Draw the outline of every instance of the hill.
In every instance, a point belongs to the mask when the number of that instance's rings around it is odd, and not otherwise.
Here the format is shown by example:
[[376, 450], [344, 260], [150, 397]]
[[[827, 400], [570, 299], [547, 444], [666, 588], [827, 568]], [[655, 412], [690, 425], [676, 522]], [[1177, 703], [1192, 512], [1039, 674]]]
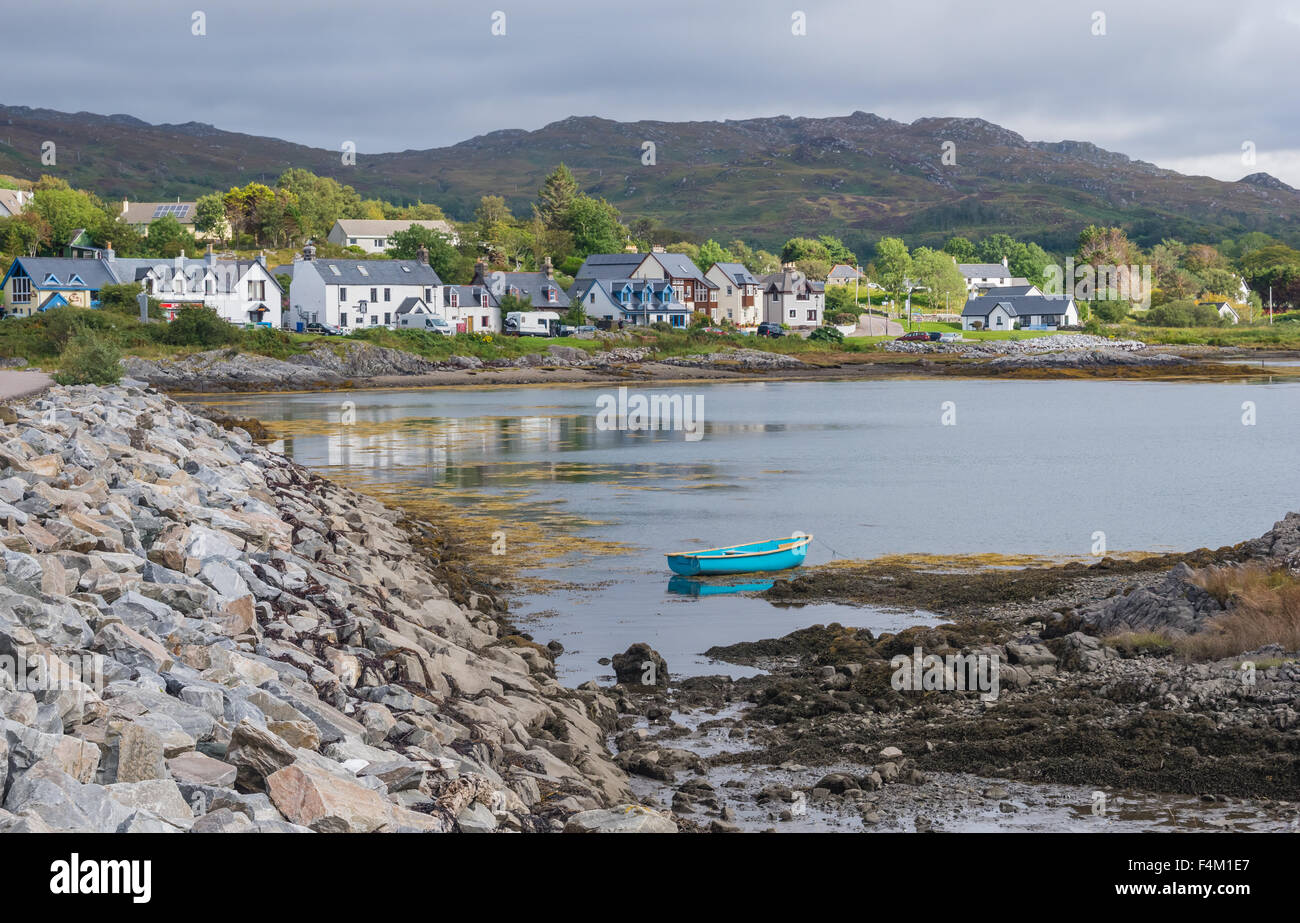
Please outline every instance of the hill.
[[[1294, 242], [1300, 237], [1300, 193], [1267, 174], [1255, 173], [1235, 183], [1184, 175], [1079, 141], [1036, 142], [981, 119], [925, 118], [906, 124], [863, 112], [832, 118], [773, 117], [713, 122], [620, 122], [594, 117], [570, 117], [534, 131], [500, 130], [443, 148], [358, 155], [356, 166], [344, 166], [338, 153], [275, 139], [229, 132], [201, 123], [151, 125], [133, 117], [0, 106], [0, 172], [33, 179], [48, 171], [109, 198], [158, 199], [193, 196], [254, 180], [270, 182], [292, 165], [347, 182], [367, 196], [438, 203], [452, 218], [468, 219], [482, 194], [502, 195], [517, 213], [525, 213], [545, 173], [563, 160], [589, 192], [609, 198], [628, 218], [649, 218], [698, 238], [742, 239], [770, 247], [794, 235], [834, 233], [859, 250], [884, 234], [904, 235], [910, 244], [939, 243], [954, 233], [978, 237], [997, 231], [1037, 240], [1050, 249], [1071, 249], [1080, 227], [1092, 223], [1121, 225], [1143, 245], [1168, 237], [1207, 242], [1258, 229]], [[57, 170], [40, 166], [41, 143], [49, 139], [59, 145]], [[656, 166], [640, 163], [646, 140], [656, 144]], [[941, 164], [944, 142], [955, 144], [955, 165]]]

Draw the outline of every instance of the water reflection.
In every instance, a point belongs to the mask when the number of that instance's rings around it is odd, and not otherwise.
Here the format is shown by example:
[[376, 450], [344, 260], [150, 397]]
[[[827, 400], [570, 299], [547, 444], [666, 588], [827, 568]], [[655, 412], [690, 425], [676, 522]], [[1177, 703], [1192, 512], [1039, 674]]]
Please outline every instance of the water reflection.
[[667, 592], [671, 594], [695, 596], [707, 596], [766, 591], [773, 586], [774, 581], [761, 581], [726, 585], [706, 583], [702, 581], [680, 576], [674, 576], [668, 581]]

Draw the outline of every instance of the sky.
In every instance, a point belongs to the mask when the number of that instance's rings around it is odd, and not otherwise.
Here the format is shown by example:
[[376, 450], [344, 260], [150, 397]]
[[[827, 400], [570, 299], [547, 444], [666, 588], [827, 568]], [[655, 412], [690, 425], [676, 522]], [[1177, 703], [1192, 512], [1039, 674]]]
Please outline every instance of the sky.
[[843, 115], [860, 110], [907, 122], [930, 116], [978, 116], [1038, 141], [1082, 140], [1175, 170], [1230, 180], [1261, 170], [1300, 188], [1299, 0], [1003, 0], [659, 0], [633, 3], [616, 0], [320, 0], [298, 3], [287, 0], [38, 0], [10, 20], [28, 39], [6, 43], [0, 103], [104, 114], [125, 113], [153, 123], [207, 122], [220, 128], [337, 150], [348, 139], [361, 154], [438, 147], [499, 129], [535, 129], [572, 115], [672, 121]]

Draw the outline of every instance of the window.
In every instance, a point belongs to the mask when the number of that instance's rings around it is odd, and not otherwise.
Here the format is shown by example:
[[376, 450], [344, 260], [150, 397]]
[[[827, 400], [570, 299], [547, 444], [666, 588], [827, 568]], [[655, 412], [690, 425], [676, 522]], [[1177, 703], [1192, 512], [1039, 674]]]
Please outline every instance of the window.
[[372, 303], [378, 301], [378, 288], [371, 288], [370, 291], [369, 299]]
[[15, 304], [26, 304], [32, 302], [32, 297], [31, 278], [25, 275], [15, 275], [12, 280], [13, 282], [13, 299]]
[[391, 301], [391, 288], [384, 288], [384, 297], [383, 299], [386, 303]]
[[791, 319], [795, 318], [797, 313], [794, 309], [790, 309], [792, 310], [789, 310], [788, 315]]
[[556, 289], [552, 287], [548, 287], [546, 290], [547, 298], [548, 303], [555, 303], [557, 299], [557, 294]]
[[710, 290], [709, 295], [709, 301], [715, 303], [717, 302], [717, 297], [718, 293], [717, 290]]
[[356, 268], [362, 276], [368, 277], [369, 274], [367, 269], [364, 265], [357, 264]]
[[385, 325], [390, 325], [392, 321], [391, 320], [391, 313], [386, 312], [383, 316]]
[[210, 278], [206, 278], [204, 284], [205, 294], [214, 294], [214, 281]]
[[594, 291], [589, 295], [589, 303], [594, 304], [596, 299]]
[[248, 296], [250, 300], [265, 300], [265, 282], [261, 280], [250, 280], [248, 283]]
[[995, 322], [995, 325], [1000, 326], [1004, 323], [1001, 315], [998, 315]]
[[[426, 287], [424, 290], [424, 299], [426, 303], [432, 304], [434, 299], [433, 298], [433, 289], [430, 287]], [[452, 297], [455, 297], [455, 293], [453, 293]]]
[[481, 317], [481, 326], [484, 328], [490, 327], [490, 317], [485, 315]]
[[728, 285], [726, 288], [726, 295], [730, 297], [733, 293], [732, 286]]
[[807, 311], [807, 320], [816, 322], [817, 318], [817, 312], [814, 308]]
[[371, 315], [369, 321], [370, 319], [370, 325], [376, 325], [378, 321], [378, 315]]
[[347, 298], [347, 287], [339, 287], [338, 292], [339, 302], [341, 303], [346, 302]]
[[671, 325], [674, 327], [684, 327], [686, 320], [685, 316], [681, 314], [675, 314], [671, 316]]
[[348, 316], [344, 313], [340, 313], [340, 326], [348, 326]]
[[337, 266], [333, 264], [330, 264], [329, 267], [331, 271], [334, 276], [342, 276]]
[[357, 243], [357, 238], [353, 237], [354, 238], [349, 238], [348, 241], [349, 245], [356, 245]]
[[448, 296], [448, 303], [449, 307], [456, 308], [459, 306], [459, 298], [457, 290], [450, 290]]

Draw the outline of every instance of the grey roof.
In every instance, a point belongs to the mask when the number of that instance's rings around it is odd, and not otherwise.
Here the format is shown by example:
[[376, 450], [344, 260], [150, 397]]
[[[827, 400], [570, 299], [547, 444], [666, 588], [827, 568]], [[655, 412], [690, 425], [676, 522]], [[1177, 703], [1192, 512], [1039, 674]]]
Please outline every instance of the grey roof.
[[353, 285], [365, 286], [372, 285], [442, 285], [441, 281], [436, 272], [426, 263], [416, 260], [365, 260], [320, 259], [312, 261], [326, 284]]
[[802, 282], [808, 286], [810, 291], [815, 293], [824, 291], [824, 283], [808, 279], [798, 272], [789, 270], [763, 276], [760, 281], [765, 291], [770, 291], [774, 284], [780, 293], [791, 293], [795, 291], [798, 284]]
[[[567, 308], [570, 303], [568, 296], [556, 280], [543, 272], [499, 272], [489, 271], [487, 281], [477, 271], [472, 284], [494, 288], [499, 278], [504, 287], [498, 290], [498, 299], [513, 288], [518, 290], [519, 297], [528, 297], [533, 306], [540, 309], [549, 308]], [[555, 301], [549, 301], [545, 292], [547, 286], [552, 287], [557, 295]]]
[[427, 306], [422, 298], [411, 296], [404, 299], [399, 305], [395, 313], [399, 316], [409, 313], [418, 306], [423, 305]]
[[[622, 278], [618, 279], [586, 279], [576, 281], [570, 292], [575, 301], [583, 301], [593, 288], [598, 288], [625, 313], [635, 313], [649, 310], [662, 311], [688, 311], [684, 303], [673, 300], [675, 293], [668, 281], [663, 279]], [[625, 305], [621, 299], [623, 290], [630, 286], [630, 301]], [[663, 299], [666, 291], [669, 300]]]
[[717, 284], [706, 279], [692, 259], [684, 254], [661, 252], [652, 252], [649, 256], [656, 260], [663, 268], [669, 277], [683, 279], [689, 278], [704, 283], [711, 288], [717, 288]]
[[32, 280], [35, 288], [43, 288], [43, 281], [48, 274], [53, 274], [60, 282], [60, 288], [70, 288], [69, 281], [73, 275], [79, 276], [89, 290], [97, 290], [104, 285], [119, 284], [123, 280], [113, 274], [104, 260], [63, 257], [15, 257], [11, 271], [20, 264]]
[[454, 227], [447, 221], [439, 219], [336, 219], [336, 225], [346, 236], [387, 237], [399, 232], [404, 231], [415, 225], [447, 235], [455, 235]]
[[1058, 296], [1026, 295], [1020, 296], [1004, 296], [992, 294], [968, 299], [961, 312], [963, 316], [986, 317], [996, 307], [1000, 305], [1010, 316], [1049, 315], [1060, 315], [1065, 313], [1074, 302], [1073, 298]]
[[959, 263], [958, 267], [963, 276], [967, 278], [1012, 278], [1008, 267], [999, 262], [997, 263]]
[[574, 278], [578, 279], [610, 279], [627, 278], [635, 268], [645, 260], [645, 253], [622, 253], [620, 254], [592, 254], [587, 257]]
[[999, 298], [1008, 297], [1017, 297], [1031, 295], [1037, 292], [1041, 292], [1038, 287], [1027, 283], [1026, 284], [1016, 285], [997, 286], [989, 289], [983, 297], [995, 297]]
[[[456, 285], [447, 284], [443, 286], [445, 296], [453, 292], [457, 293], [458, 303], [457, 307], [475, 306], [480, 307], [498, 307], [498, 301], [487, 286], [482, 284]], [[480, 300], [480, 296], [486, 297], [486, 304]]]
[[860, 277], [861, 273], [853, 267], [846, 264], [837, 264], [833, 266], [828, 275], [828, 279], [838, 279], [843, 278], [851, 280]]
[[759, 282], [748, 269], [743, 264], [737, 263], [727, 263], [719, 262], [714, 264], [735, 284], [740, 285], [755, 285]]

